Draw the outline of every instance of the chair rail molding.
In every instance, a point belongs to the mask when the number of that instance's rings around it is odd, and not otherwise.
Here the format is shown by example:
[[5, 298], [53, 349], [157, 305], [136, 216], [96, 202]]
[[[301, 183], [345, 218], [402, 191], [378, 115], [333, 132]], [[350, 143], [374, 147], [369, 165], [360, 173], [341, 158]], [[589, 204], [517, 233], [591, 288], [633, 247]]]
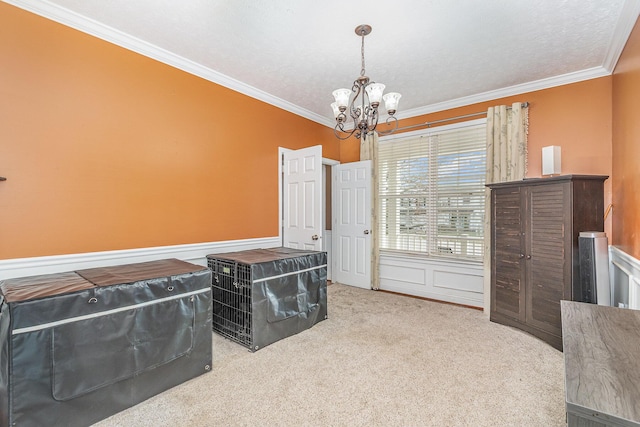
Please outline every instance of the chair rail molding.
[[132, 263], [152, 261], [169, 258], [176, 258], [206, 267], [206, 255], [211, 254], [253, 249], [277, 247], [281, 246], [281, 239], [277, 237], [272, 237], [179, 245], [84, 253], [0, 260], [0, 280], [4, 279], [65, 272], [74, 270]]

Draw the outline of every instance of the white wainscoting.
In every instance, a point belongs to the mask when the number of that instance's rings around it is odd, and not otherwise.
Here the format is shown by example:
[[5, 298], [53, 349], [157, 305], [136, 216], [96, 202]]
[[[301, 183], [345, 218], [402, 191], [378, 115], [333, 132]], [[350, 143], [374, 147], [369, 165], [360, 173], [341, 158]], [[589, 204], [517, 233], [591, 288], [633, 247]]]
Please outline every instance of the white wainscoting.
[[423, 257], [381, 253], [380, 260], [380, 289], [477, 307], [483, 307], [483, 268], [481, 264], [455, 262], [438, 259], [428, 259]]
[[612, 286], [612, 295], [613, 293], [612, 305], [622, 307], [639, 310], [640, 308], [640, 260], [637, 259], [617, 248], [613, 246], [609, 246], [610, 272], [610, 279]]
[[81, 269], [150, 261], [171, 258], [176, 258], [206, 267], [206, 255], [252, 249], [277, 247], [281, 246], [281, 239], [277, 237], [262, 238], [181, 245], [145, 248], [64, 255], [0, 260], [0, 279], [13, 278], [72, 271]]

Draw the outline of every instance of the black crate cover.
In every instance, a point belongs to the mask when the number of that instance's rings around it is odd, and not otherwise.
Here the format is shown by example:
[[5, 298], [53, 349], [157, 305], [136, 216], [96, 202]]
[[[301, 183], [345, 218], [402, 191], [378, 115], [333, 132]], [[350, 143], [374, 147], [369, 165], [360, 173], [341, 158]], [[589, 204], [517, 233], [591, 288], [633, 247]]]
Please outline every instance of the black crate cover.
[[213, 330], [218, 333], [247, 347], [253, 351], [309, 328], [327, 318], [327, 257], [326, 252], [281, 248], [259, 249], [208, 255], [207, 262], [213, 273]]
[[212, 362], [210, 270], [187, 262], [172, 259], [0, 281], [0, 426], [87, 426], [107, 417], [209, 370]]

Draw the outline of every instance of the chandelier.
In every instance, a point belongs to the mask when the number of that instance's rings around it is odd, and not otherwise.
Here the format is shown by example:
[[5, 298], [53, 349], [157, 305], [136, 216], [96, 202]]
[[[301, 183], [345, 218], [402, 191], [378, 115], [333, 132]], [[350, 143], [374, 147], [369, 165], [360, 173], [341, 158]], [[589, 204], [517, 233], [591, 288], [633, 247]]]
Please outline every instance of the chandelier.
[[[385, 84], [372, 82], [365, 74], [364, 37], [372, 32], [371, 25], [359, 25], [354, 31], [362, 38], [361, 53], [361, 69], [360, 76], [355, 80], [351, 89], [344, 88], [333, 91], [335, 102], [331, 104], [336, 122], [334, 132], [337, 138], [344, 140], [355, 134], [356, 139], [365, 138], [367, 134], [375, 130], [379, 120], [378, 107], [383, 99], [388, 116], [386, 122], [388, 126], [395, 125], [392, 129], [378, 133], [384, 135], [394, 132], [398, 126], [398, 120], [394, 115], [396, 111], [401, 94], [393, 92], [383, 95]], [[353, 120], [353, 130], [345, 130], [345, 125], [349, 120]], [[350, 101], [350, 95], [354, 94]]]

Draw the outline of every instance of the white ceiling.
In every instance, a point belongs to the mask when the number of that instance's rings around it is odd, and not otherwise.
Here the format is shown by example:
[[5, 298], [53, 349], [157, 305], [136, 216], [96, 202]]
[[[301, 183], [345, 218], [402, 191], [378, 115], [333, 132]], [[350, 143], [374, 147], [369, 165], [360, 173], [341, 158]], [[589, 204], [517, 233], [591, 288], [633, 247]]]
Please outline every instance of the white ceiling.
[[640, 0], [399, 0], [383, 2], [376, 0], [109, 0], [3, 0], [9, 3], [97, 36], [326, 125], [332, 126], [331, 91], [339, 87], [350, 87], [360, 72], [360, 39], [353, 31], [360, 24], [370, 24], [374, 30], [365, 40], [366, 71], [371, 80], [387, 84], [387, 91], [402, 92], [398, 117], [402, 118], [611, 74], [640, 11]]

